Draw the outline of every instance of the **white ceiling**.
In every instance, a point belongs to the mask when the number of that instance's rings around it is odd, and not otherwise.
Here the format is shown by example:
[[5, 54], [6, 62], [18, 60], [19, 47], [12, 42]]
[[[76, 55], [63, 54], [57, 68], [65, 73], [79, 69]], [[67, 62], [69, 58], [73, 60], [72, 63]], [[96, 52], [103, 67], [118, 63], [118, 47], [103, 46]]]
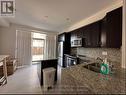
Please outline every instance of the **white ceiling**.
[[[9, 22], [14, 23], [26, 25], [34, 27], [48, 30], [53, 31], [57, 31], [59, 32], [80, 21], [87, 18], [87, 17], [91, 16], [96, 13], [113, 4], [116, 2], [121, 1], [119, 0], [15, 0], [16, 2], [16, 14], [15, 18], [7, 18], [7, 19]], [[65, 20], [68, 18], [69, 18], [69, 20]]]

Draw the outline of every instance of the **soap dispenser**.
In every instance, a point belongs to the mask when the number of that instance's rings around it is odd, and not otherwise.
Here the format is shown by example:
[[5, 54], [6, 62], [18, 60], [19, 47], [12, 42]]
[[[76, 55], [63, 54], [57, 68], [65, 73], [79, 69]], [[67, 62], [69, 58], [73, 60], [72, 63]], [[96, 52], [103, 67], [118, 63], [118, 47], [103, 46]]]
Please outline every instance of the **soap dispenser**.
[[106, 57], [101, 65], [100, 71], [101, 73], [106, 75], [109, 74], [109, 61], [108, 63], [107, 59]]

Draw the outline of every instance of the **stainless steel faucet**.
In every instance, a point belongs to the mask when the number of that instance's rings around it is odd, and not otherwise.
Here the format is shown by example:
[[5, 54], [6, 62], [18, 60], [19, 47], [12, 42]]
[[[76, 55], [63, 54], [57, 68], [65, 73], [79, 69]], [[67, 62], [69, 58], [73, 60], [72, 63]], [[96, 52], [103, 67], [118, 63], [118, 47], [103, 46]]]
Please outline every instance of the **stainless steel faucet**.
[[103, 62], [103, 59], [101, 57], [97, 57], [96, 60], [99, 60]]

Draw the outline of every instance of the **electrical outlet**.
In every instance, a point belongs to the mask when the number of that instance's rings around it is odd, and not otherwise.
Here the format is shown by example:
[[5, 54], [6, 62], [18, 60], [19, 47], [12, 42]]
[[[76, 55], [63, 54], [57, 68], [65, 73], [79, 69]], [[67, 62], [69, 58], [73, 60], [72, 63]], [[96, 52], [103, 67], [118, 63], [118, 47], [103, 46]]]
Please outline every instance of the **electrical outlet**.
[[103, 51], [102, 54], [103, 55], [107, 55], [107, 51]]

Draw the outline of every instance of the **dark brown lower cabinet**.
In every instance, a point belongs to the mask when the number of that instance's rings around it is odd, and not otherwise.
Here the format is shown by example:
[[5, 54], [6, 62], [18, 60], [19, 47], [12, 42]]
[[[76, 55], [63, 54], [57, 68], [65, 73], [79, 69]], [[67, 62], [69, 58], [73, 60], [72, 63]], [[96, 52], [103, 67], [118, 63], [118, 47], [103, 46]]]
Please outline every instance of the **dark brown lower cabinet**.
[[41, 86], [43, 85], [43, 70], [44, 68], [53, 67], [56, 69], [55, 76], [55, 81], [57, 81], [57, 70], [58, 60], [56, 59], [53, 59], [49, 60], [43, 60], [38, 62], [37, 67], [37, 71], [40, 82]]

